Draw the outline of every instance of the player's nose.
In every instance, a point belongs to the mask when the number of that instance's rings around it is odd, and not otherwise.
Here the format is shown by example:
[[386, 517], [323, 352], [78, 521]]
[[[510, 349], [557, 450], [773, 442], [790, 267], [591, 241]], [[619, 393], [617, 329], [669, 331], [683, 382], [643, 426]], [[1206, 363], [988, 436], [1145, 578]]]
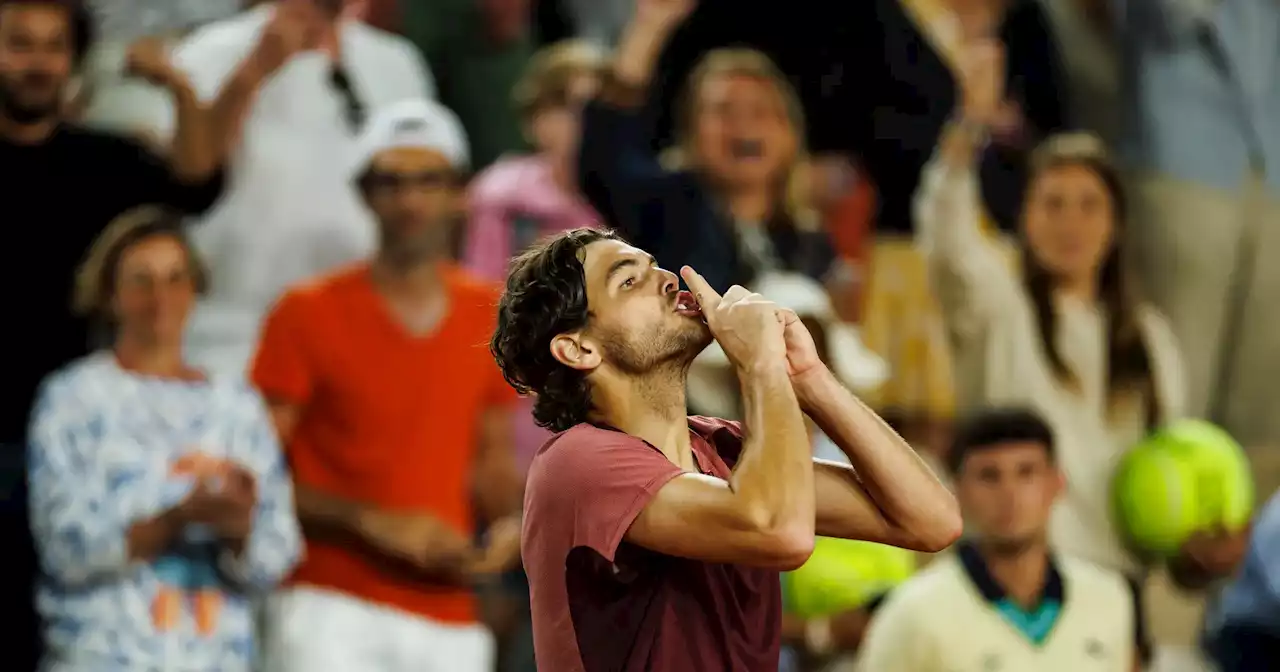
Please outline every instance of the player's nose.
[[660, 287], [662, 295], [668, 295], [679, 291], [679, 277], [672, 272], [665, 269], [658, 269], [661, 275]]

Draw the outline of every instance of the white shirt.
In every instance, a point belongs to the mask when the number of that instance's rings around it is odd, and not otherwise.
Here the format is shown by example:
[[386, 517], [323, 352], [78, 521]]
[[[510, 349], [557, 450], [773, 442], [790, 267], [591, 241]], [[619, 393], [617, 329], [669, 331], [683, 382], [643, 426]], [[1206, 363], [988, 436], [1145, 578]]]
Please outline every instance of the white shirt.
[[[1054, 510], [1049, 533], [1055, 550], [1072, 554], [1135, 577], [1143, 572], [1141, 564], [1128, 550], [1110, 514], [1112, 474], [1119, 459], [1147, 433], [1143, 404], [1136, 400], [1110, 409], [1106, 387], [1106, 317], [1091, 306], [1065, 301], [1058, 303], [1058, 347], [1080, 384], [1076, 391], [1058, 382], [1044, 354], [1031, 302], [1016, 272], [978, 225], [978, 183], [972, 171], [954, 170], [936, 158], [926, 166], [917, 196], [915, 219], [920, 242], [928, 256], [936, 293], [950, 332], [958, 398], [970, 406], [1024, 407], [1038, 412], [1054, 431], [1056, 454], [1067, 479], [1067, 491]], [[1137, 321], [1150, 356], [1159, 416], [1167, 421], [1179, 417], [1185, 404], [1186, 382], [1178, 347], [1167, 321], [1155, 309], [1142, 305]]]
[[[247, 672], [252, 662], [255, 628], [252, 599], [271, 591], [300, 558], [302, 541], [294, 509], [291, 482], [266, 405], [255, 390], [241, 381], [188, 382], [144, 377], [123, 370], [110, 352], [101, 352], [76, 361], [45, 379], [33, 415], [28, 453], [31, 522], [42, 570], [37, 587], [37, 606], [43, 616], [50, 668], [63, 671], [162, 670], [177, 672]], [[202, 477], [209, 477], [228, 461], [250, 469], [257, 478], [258, 498], [251, 536], [238, 560], [227, 554], [206, 530], [192, 528], [164, 555], [148, 563], [128, 560], [127, 533], [133, 522], [149, 519], [177, 505]]]
[[1133, 661], [1134, 632], [1132, 595], [1120, 576], [1071, 558], [1057, 558], [1064, 585], [1064, 602], [1048, 638], [1036, 645], [1009, 623], [979, 591], [955, 554], [944, 556], [890, 593], [884, 604], [875, 613], [859, 651], [859, 669], [864, 672], [1130, 672]]
[[[325, 54], [310, 52], [295, 56], [262, 86], [246, 120], [242, 140], [229, 165], [228, 188], [221, 202], [193, 229], [196, 247], [211, 268], [211, 292], [194, 316], [189, 332], [188, 352], [195, 363], [216, 372], [240, 375], [246, 371], [263, 315], [288, 285], [369, 255], [376, 245], [376, 226], [359, 197], [349, 171], [356, 139], [343, 114], [343, 102], [329, 82], [331, 62]], [[353, 87], [368, 112], [405, 99], [434, 98], [433, 78], [410, 42], [357, 21], [344, 21], [339, 28], [341, 58]], [[174, 60], [189, 76], [200, 98], [213, 101], [228, 78], [252, 51], [275, 9], [269, 3], [197, 30], [176, 48]], [[150, 124], [163, 138], [172, 135], [172, 106], [157, 110]]]

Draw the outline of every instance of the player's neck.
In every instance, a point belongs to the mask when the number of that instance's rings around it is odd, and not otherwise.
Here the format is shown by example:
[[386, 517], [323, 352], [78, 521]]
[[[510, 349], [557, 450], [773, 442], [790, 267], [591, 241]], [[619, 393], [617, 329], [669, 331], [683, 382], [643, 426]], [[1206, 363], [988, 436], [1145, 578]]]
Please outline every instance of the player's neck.
[[673, 382], [663, 375], [661, 378], [632, 379], [596, 386], [593, 400], [601, 420], [615, 429], [644, 440], [658, 449], [674, 463], [686, 467], [692, 462], [684, 386], [678, 383], [678, 378]]
[[1047, 544], [1037, 542], [1015, 551], [1008, 549], [999, 549], [979, 544], [978, 548], [993, 578], [1013, 601], [1024, 608], [1034, 607], [1041, 598], [1049, 565], [1049, 557]]

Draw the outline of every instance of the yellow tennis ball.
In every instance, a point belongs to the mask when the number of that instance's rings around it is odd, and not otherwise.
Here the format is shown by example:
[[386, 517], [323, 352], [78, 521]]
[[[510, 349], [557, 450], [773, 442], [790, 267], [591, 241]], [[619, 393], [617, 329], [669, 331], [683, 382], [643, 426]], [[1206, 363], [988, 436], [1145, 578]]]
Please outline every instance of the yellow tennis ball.
[[787, 597], [787, 610], [804, 618], [822, 617], [860, 607], [869, 600], [903, 582], [913, 574], [916, 568], [915, 553], [891, 546], [861, 541], [818, 537], [813, 554], [805, 564], [796, 570], [783, 575], [784, 591]]
[[1113, 483], [1113, 507], [1116, 523], [1136, 550], [1147, 555], [1168, 557], [1176, 553], [1192, 534], [1217, 528], [1235, 531], [1247, 524], [1254, 509], [1254, 484], [1247, 457], [1241, 447], [1227, 432], [1208, 422], [1197, 420], [1184, 420], [1173, 423], [1149, 436], [1126, 454], [1118, 466]]

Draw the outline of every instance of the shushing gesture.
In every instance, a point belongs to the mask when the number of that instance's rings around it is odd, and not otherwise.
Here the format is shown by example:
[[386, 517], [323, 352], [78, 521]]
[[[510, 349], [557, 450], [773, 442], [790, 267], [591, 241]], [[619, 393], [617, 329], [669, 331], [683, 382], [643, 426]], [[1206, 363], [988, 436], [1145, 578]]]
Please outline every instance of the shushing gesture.
[[776, 363], [785, 362], [787, 349], [784, 337], [784, 322], [779, 315], [781, 309], [774, 303], [738, 285], [732, 286], [722, 297], [692, 268], [686, 266], [681, 269], [681, 275], [695, 297], [710, 331], [729, 359], [740, 370], [753, 370]]

